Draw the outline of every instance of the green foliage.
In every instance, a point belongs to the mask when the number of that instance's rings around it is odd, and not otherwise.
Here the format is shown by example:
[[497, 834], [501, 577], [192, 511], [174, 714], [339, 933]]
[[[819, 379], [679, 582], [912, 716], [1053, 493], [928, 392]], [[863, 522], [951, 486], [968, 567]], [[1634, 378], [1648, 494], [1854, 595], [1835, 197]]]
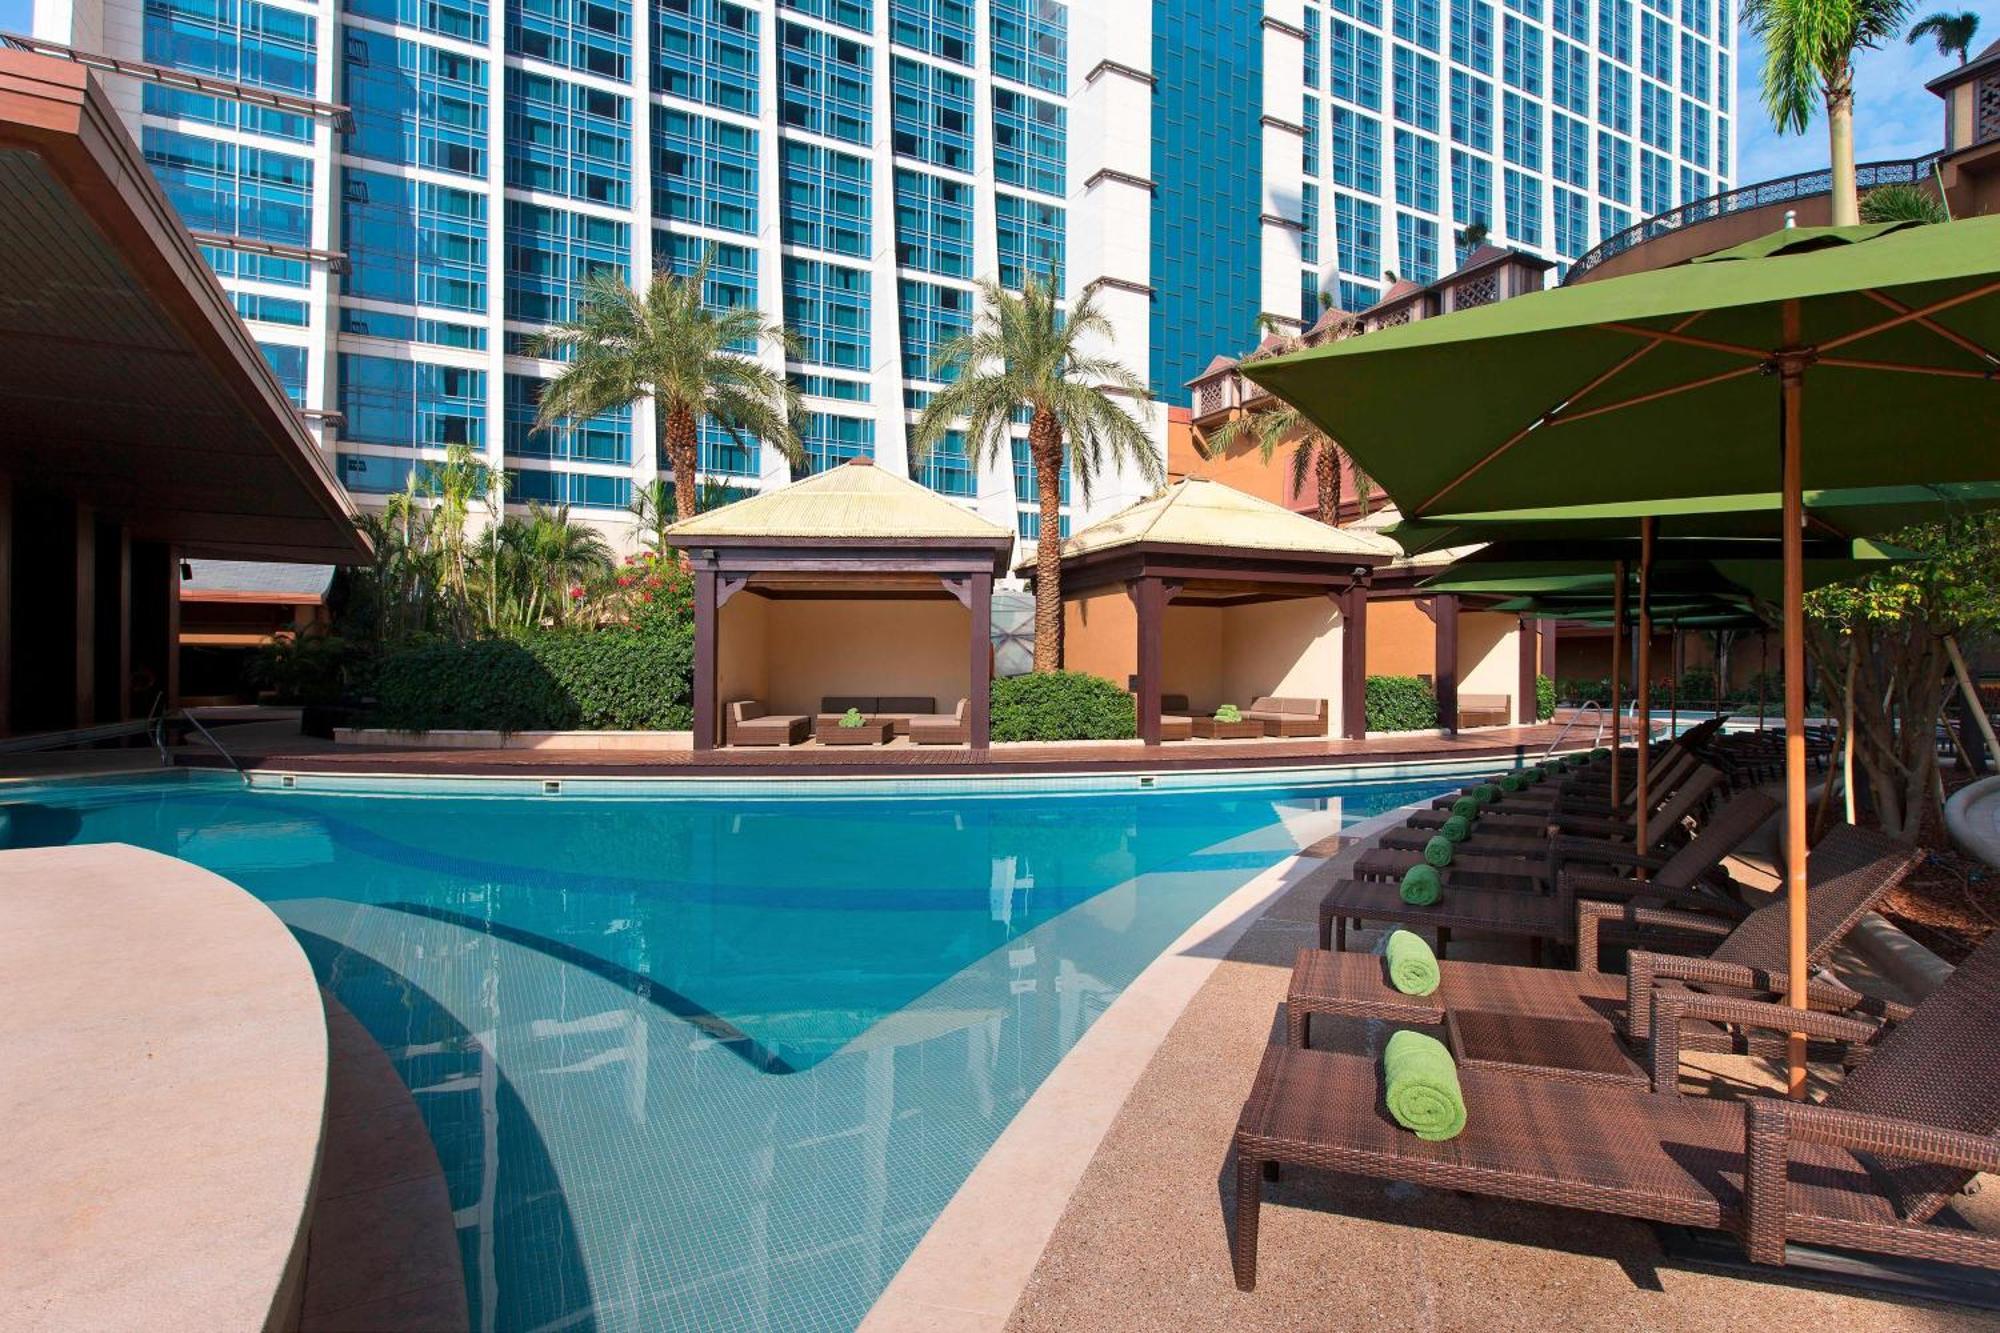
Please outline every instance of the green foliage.
[[530, 730], [673, 730], [691, 726], [692, 634], [679, 625], [655, 627], [541, 631], [514, 638], [405, 645], [386, 652], [378, 670], [376, 724], [402, 730], [475, 729], [510, 732]]
[[1859, 206], [1863, 223], [1882, 223], [1908, 221], [1931, 224], [1949, 221], [1949, 215], [1942, 202], [1927, 190], [1915, 185], [1903, 184], [1888, 184], [1875, 187], [1862, 196]]
[[837, 725], [844, 729], [859, 729], [865, 725], [865, 719], [857, 708], [850, 707], [840, 718]]
[[1132, 695], [1107, 679], [1086, 673], [1058, 671], [997, 679], [992, 686], [991, 735], [994, 741], [1130, 739], [1137, 735], [1136, 702]]
[[1600, 679], [1567, 678], [1557, 681], [1556, 692], [1561, 699], [1579, 705], [1592, 702], [1607, 706], [1611, 697], [1608, 682]]
[[252, 684], [270, 690], [279, 704], [327, 705], [339, 701], [357, 655], [345, 640], [320, 628], [303, 632], [281, 633], [260, 648], [247, 673]]
[[1366, 725], [1368, 730], [1388, 732], [1422, 730], [1438, 727], [1439, 717], [1437, 700], [1431, 683], [1415, 676], [1369, 676], [1366, 683]]
[[1227, 723], [1236, 723], [1242, 720], [1240, 709], [1235, 704], [1223, 704], [1216, 709], [1214, 716], [1215, 720]]
[[1536, 715], [1538, 720], [1546, 721], [1552, 718], [1556, 707], [1557, 692], [1554, 680], [1547, 676], [1538, 674], [1535, 681]]

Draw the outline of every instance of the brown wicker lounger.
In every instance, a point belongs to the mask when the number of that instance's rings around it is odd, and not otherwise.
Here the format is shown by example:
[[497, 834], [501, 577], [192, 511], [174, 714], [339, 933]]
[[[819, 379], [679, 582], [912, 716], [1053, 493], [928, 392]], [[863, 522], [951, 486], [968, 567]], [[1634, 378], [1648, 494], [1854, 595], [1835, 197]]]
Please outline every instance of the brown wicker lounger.
[[[1542, 1067], [1556, 1077], [1620, 1067], [1610, 1055], [1619, 1039], [1641, 1044], [1651, 1032], [1655, 995], [1692, 986], [1753, 996], [1783, 995], [1787, 948], [1787, 906], [1781, 898], [1757, 909], [1734, 927], [1661, 909], [1629, 909], [1610, 903], [1579, 903], [1578, 969], [1573, 972], [1455, 961], [1440, 963], [1440, 987], [1428, 996], [1406, 996], [1388, 984], [1379, 955], [1301, 950], [1287, 996], [1287, 1041], [1306, 1046], [1312, 1014], [1436, 1026], [1457, 1010], [1480, 1014], [1476, 1059], [1482, 1063]], [[1918, 863], [1921, 854], [1872, 832], [1841, 825], [1813, 852], [1808, 917], [1808, 957], [1817, 964]], [[1628, 956], [1625, 977], [1598, 972], [1596, 938], [1605, 927], [1621, 925], [1628, 909], [1639, 918], [1634, 923], [1720, 938], [1703, 958], [1635, 951]], [[1694, 1049], [1782, 1054], [1782, 1043], [1755, 1042], [1713, 1024], [1687, 1031], [1684, 1046]], [[1816, 980], [1809, 986], [1814, 1007], [1827, 1012], [1896, 1012], [1844, 987]], [[1635, 1074], [1644, 1068], [1635, 1054], [1624, 1053], [1621, 1064]]]
[[803, 715], [769, 715], [760, 701], [752, 700], [738, 700], [729, 703], [726, 713], [725, 744], [733, 746], [770, 745], [788, 746], [800, 743], [811, 733], [813, 719]]
[[1243, 720], [1261, 724], [1267, 737], [1307, 737], [1326, 736], [1328, 728], [1328, 705], [1325, 699], [1260, 696], [1247, 708], [1240, 710]]
[[965, 745], [970, 743], [971, 739], [968, 715], [969, 701], [961, 697], [953, 713], [910, 717], [908, 725], [908, 735], [914, 744], [938, 744]]
[[[1463, 845], [1469, 850], [1502, 855], [1547, 856], [1555, 865], [1566, 859], [1588, 857], [1604, 848], [1630, 849], [1634, 834], [1631, 820], [1607, 820], [1552, 812], [1523, 817], [1497, 811], [1482, 817]], [[1703, 765], [1669, 793], [1665, 793], [1646, 823], [1647, 847], [1657, 848], [1678, 836], [1683, 821], [1697, 815], [1718, 790], [1723, 778], [1718, 770]], [[1385, 849], [1420, 850], [1436, 833], [1435, 827], [1410, 827], [1385, 831], [1378, 844]]]
[[1426, 1142], [1398, 1127], [1383, 1110], [1378, 1063], [1363, 1056], [1269, 1046], [1236, 1128], [1234, 1268], [1238, 1288], [1254, 1289], [1263, 1178], [1282, 1163], [1736, 1233], [1754, 1262], [1782, 1265], [1790, 1240], [1959, 1263], [2000, 1265], [2000, 1238], [1929, 1224], [1977, 1171], [2000, 1170], [2000, 1082], [1991, 1077], [1991, 1055], [2000, 1045], [2000, 936], [1970, 956], [1931, 998], [1885, 1032], [1843, 1016], [1705, 996], [1686, 996], [1683, 1009], [1834, 1040], [1872, 1040], [1873, 1051], [1818, 1107], [1762, 1097], [1742, 1104], [1550, 1080], [1468, 1066], [1459, 1075], [1468, 1117], [1464, 1132], [1447, 1142]]

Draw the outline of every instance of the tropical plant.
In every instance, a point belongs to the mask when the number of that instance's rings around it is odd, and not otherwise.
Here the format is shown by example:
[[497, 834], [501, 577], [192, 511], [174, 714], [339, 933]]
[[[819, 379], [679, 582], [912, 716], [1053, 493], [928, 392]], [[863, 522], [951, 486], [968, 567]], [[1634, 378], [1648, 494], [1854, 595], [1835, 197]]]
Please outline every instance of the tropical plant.
[[[1028, 416], [1027, 440], [1038, 491], [1041, 539], [1037, 544], [1035, 671], [1054, 672], [1061, 666], [1060, 508], [1062, 471], [1071, 469], [1087, 503], [1098, 475], [1129, 466], [1155, 487], [1164, 481], [1163, 463], [1143, 423], [1151, 420], [1152, 396], [1144, 381], [1117, 359], [1094, 350], [1114, 343], [1114, 329], [1090, 292], [1077, 298], [1065, 319], [1054, 275], [1029, 275], [1018, 295], [990, 279], [980, 282], [981, 307], [971, 330], [948, 341], [935, 356], [935, 373], [949, 384], [927, 404], [913, 434], [913, 459], [920, 460], [963, 420], [968, 451], [981, 467], [1010, 457], [1014, 416], [1024, 409]], [[1130, 409], [1113, 397], [1129, 399]]]
[[1931, 14], [1913, 24], [1906, 34], [1906, 43], [1914, 45], [1926, 37], [1933, 38], [1940, 56], [1956, 54], [1960, 65], [1967, 63], [1970, 49], [1980, 25], [1980, 15], [1970, 11], [1958, 12], [1940, 11]]
[[1458, 230], [1455, 237], [1459, 258], [1463, 259], [1486, 242], [1490, 234], [1488, 224], [1482, 220], [1475, 219]]
[[703, 300], [711, 254], [686, 275], [657, 271], [643, 293], [630, 288], [616, 273], [600, 272], [588, 278], [575, 316], [537, 336], [530, 346], [534, 355], [567, 359], [567, 364], [542, 392], [536, 427], [583, 419], [648, 398], [653, 399], [656, 449], [673, 470], [677, 518], [684, 520], [698, 512], [699, 429], [705, 417], [740, 444], [755, 438], [778, 449], [796, 468], [804, 464], [804, 448], [795, 424], [803, 416], [799, 393], [783, 374], [738, 349], [769, 343], [795, 355], [796, 340], [750, 306], [713, 308]]
[[1832, 223], [1852, 226], [1860, 221], [1854, 157], [1854, 57], [1860, 50], [1873, 49], [1897, 33], [1908, 13], [1911, 0], [1745, 0], [1743, 18], [1765, 48], [1761, 95], [1779, 133], [1803, 133], [1811, 121], [1816, 104], [1823, 104], [1827, 118], [1832, 180]]
[[1860, 217], [1863, 222], [1874, 223], [1908, 221], [1929, 224], [1949, 221], [1948, 211], [1937, 197], [1921, 187], [1907, 184], [1886, 184], [1871, 189], [1860, 201]]
[[611, 553], [602, 535], [589, 525], [572, 520], [567, 504], [551, 508], [531, 502], [527, 516], [509, 516], [481, 541], [490, 554], [480, 568], [481, 581], [487, 586], [489, 604], [498, 609], [490, 628], [496, 631], [568, 624], [584, 609], [583, 603], [591, 587], [610, 576]]
[[[1290, 404], [1274, 397], [1268, 405], [1243, 412], [1217, 429], [1211, 437], [1211, 448], [1223, 453], [1245, 442], [1255, 442], [1267, 466], [1280, 446], [1291, 443], [1291, 484], [1294, 495], [1304, 493], [1310, 478], [1313, 484], [1316, 518], [1329, 526], [1338, 525], [1343, 468], [1354, 472], [1358, 499], [1373, 494], [1373, 487], [1335, 441], [1314, 420]], [[1300, 337], [1286, 336], [1273, 348], [1252, 353], [1245, 361], [1295, 352], [1306, 345]], [[1359, 331], [1351, 319], [1332, 332], [1334, 341]]]
[[469, 591], [469, 574], [472, 558], [468, 543], [468, 526], [475, 503], [496, 515], [502, 507], [501, 479], [468, 443], [449, 444], [444, 460], [423, 462], [413, 467], [406, 492], [407, 504], [413, 506], [418, 499], [429, 501], [433, 511], [427, 534], [437, 554], [437, 576], [444, 591], [446, 616], [460, 633], [470, 632], [472, 612]]

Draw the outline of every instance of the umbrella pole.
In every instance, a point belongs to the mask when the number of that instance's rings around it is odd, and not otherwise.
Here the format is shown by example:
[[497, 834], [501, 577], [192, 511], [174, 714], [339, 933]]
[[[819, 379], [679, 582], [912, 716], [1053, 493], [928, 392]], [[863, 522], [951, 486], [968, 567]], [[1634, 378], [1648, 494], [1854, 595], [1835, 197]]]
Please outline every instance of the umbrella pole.
[[[1785, 868], [1789, 931], [1787, 967], [1790, 1005], [1802, 1011], [1808, 1007], [1807, 829], [1803, 580], [1802, 412], [1804, 359], [1797, 354], [1779, 355], [1783, 430], [1782, 462], [1783, 664], [1785, 733]], [[1787, 1048], [1787, 1093], [1797, 1101], [1805, 1096], [1806, 1035], [1789, 1033]], [[1795, 348], [1800, 338], [1800, 306], [1794, 299], [1784, 306], [1785, 345]]]
[[1759, 628], [1759, 661], [1757, 730], [1760, 735], [1765, 728], [1766, 700], [1768, 677], [1768, 628]]
[[1652, 622], [1650, 608], [1650, 576], [1652, 567], [1656, 518], [1642, 518], [1640, 527], [1641, 543], [1639, 582], [1638, 664], [1635, 683], [1637, 697], [1635, 734], [1636, 790], [1634, 812], [1634, 850], [1642, 856], [1646, 853], [1651, 810], [1649, 785], [1650, 769], [1650, 702]]
[[1680, 628], [1677, 623], [1670, 628], [1670, 722], [1669, 735], [1670, 739], [1678, 735], [1678, 686], [1682, 672], [1682, 644]]
[[1612, 733], [1610, 787], [1613, 809], [1623, 798], [1621, 779], [1622, 747], [1621, 727], [1622, 717], [1621, 672], [1623, 649], [1623, 627], [1627, 565], [1622, 559], [1614, 564], [1615, 578], [1613, 603], [1610, 685]]

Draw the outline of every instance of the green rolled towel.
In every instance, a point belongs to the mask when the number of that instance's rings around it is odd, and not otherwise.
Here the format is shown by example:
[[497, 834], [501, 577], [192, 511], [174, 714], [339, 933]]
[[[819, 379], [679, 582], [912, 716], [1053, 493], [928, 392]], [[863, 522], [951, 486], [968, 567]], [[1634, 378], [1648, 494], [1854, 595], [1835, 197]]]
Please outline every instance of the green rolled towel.
[[1409, 930], [1399, 929], [1391, 931], [1385, 942], [1384, 951], [1388, 977], [1392, 986], [1402, 994], [1424, 996], [1435, 992], [1441, 981], [1440, 967], [1431, 948], [1421, 936]]
[[1500, 789], [1492, 783], [1482, 783], [1473, 789], [1472, 796], [1480, 805], [1489, 805], [1497, 801], [1500, 795]]
[[1462, 842], [1469, 836], [1472, 828], [1471, 821], [1464, 816], [1453, 814], [1446, 818], [1440, 826], [1439, 834], [1455, 844]]
[[1531, 784], [1542, 784], [1549, 775], [1545, 766], [1538, 765], [1526, 771], [1525, 775], [1527, 780]]
[[1606, 759], [1610, 757], [1612, 751], [1608, 748], [1600, 747], [1593, 751], [1591, 757], [1597, 759]]
[[1399, 893], [1405, 903], [1415, 906], [1429, 906], [1437, 901], [1442, 891], [1442, 882], [1436, 868], [1428, 864], [1417, 864], [1405, 871], [1400, 884]]
[[1454, 816], [1462, 817], [1470, 821], [1477, 817], [1481, 808], [1480, 803], [1474, 798], [1470, 796], [1462, 796], [1453, 801], [1449, 812]]
[[1434, 867], [1442, 868], [1450, 865], [1453, 859], [1455, 844], [1451, 839], [1441, 835], [1434, 835], [1428, 839], [1423, 850], [1423, 856], [1426, 863]]
[[1466, 1125], [1466, 1111], [1453, 1060], [1447, 1048], [1435, 1038], [1407, 1028], [1391, 1035], [1382, 1055], [1382, 1071], [1386, 1107], [1395, 1121], [1425, 1141], [1443, 1141], [1456, 1137]]
[[1510, 793], [1522, 791], [1527, 784], [1527, 780], [1522, 774], [1515, 772], [1510, 772], [1502, 776], [1499, 786], [1505, 791]]

